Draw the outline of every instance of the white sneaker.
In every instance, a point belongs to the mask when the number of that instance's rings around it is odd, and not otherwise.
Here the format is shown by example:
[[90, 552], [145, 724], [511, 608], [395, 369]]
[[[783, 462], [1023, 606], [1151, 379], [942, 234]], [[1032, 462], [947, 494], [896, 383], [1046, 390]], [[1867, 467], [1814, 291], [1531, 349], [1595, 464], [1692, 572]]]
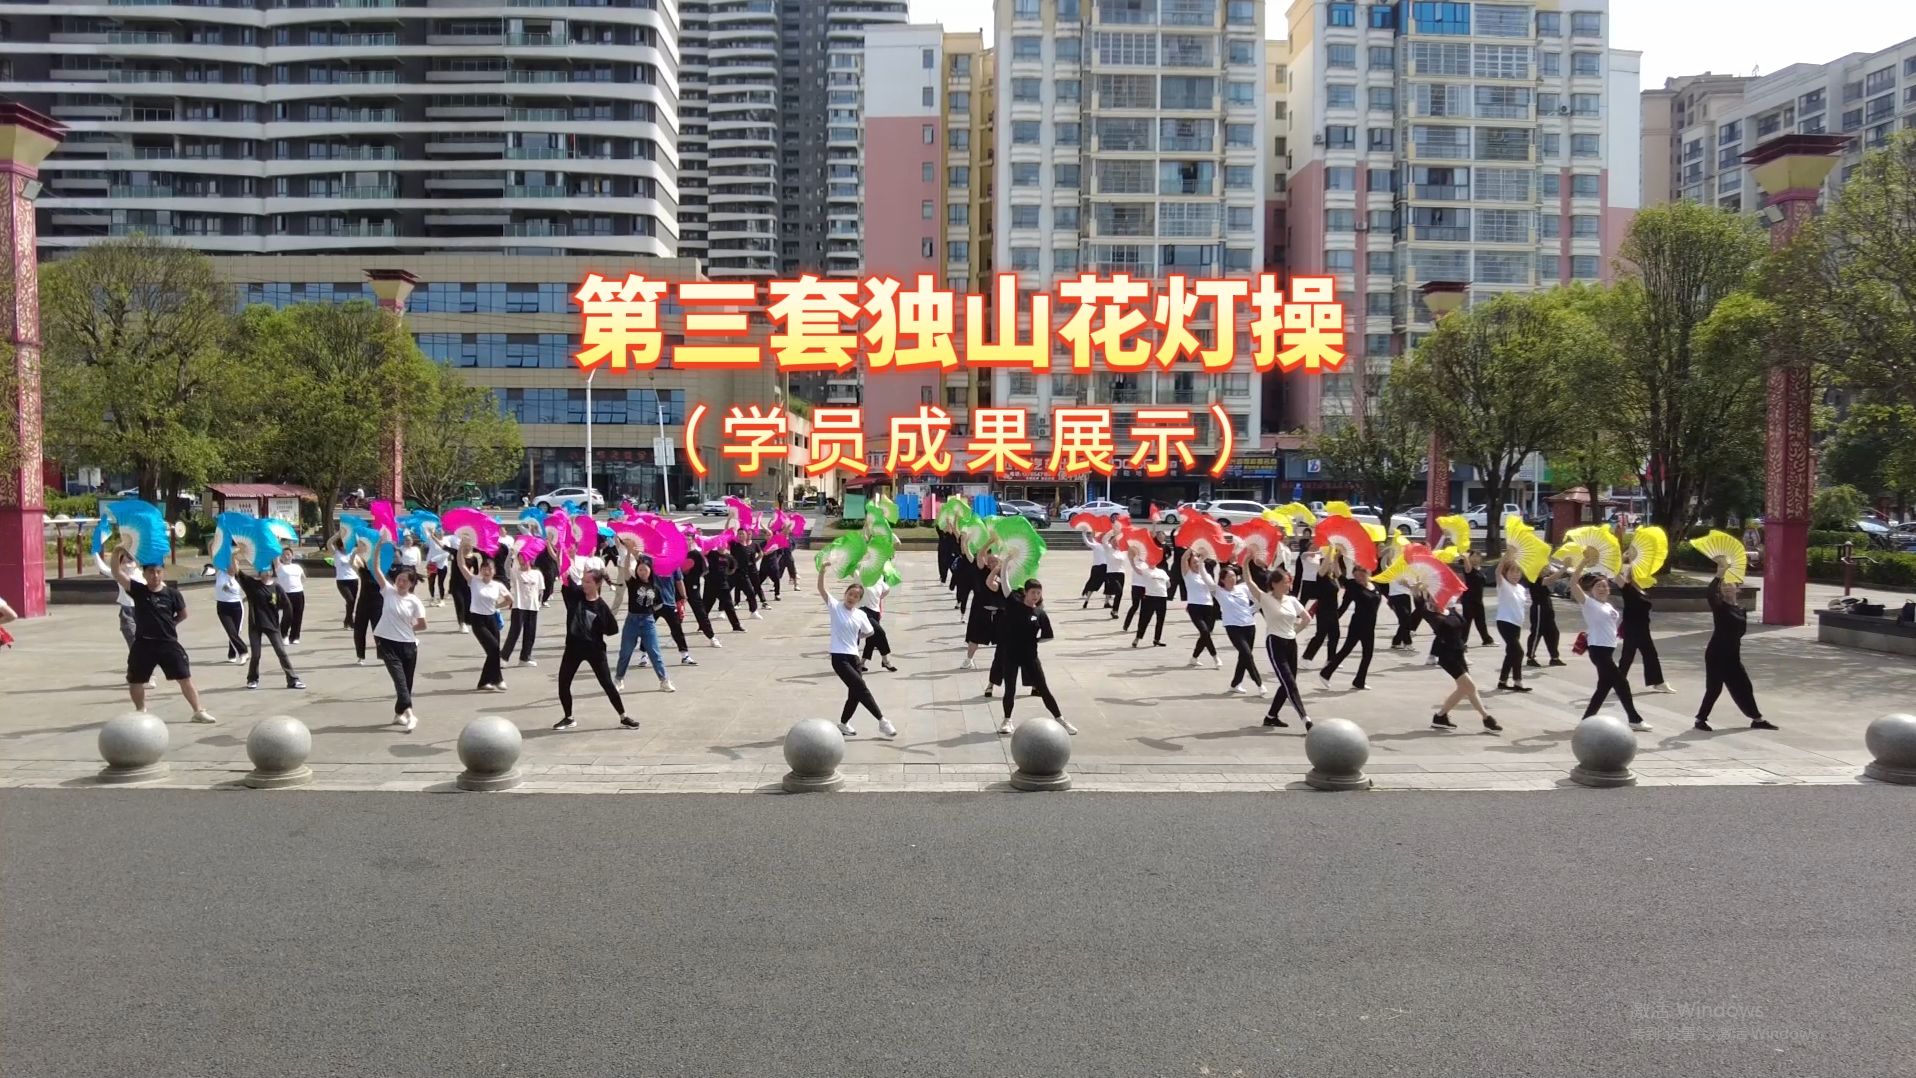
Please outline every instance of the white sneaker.
[[395, 715], [392, 721], [392, 725], [399, 726], [405, 726], [407, 719], [407, 712], [402, 712]]
[[888, 738], [896, 738], [898, 731], [894, 724], [887, 720], [880, 720], [879, 729], [881, 736]]
[[468, 631], [468, 627], [464, 624], [458, 624], [455, 628], [457, 632], [463, 634]]
[[626, 688], [624, 679], [620, 678], [615, 681], [615, 690], [622, 692], [624, 692]]
[[681, 652], [681, 665], [694, 666], [698, 665], [697, 660], [688, 652]]
[[1428, 654], [1423, 665], [1430, 666], [1434, 666], [1438, 664], [1438, 660], [1436, 656]]
[[1265, 697], [1269, 695], [1269, 686], [1260, 683], [1255, 690], [1256, 695], [1260, 697]]
[[226, 662], [233, 665], [239, 665], [244, 663], [244, 658], [239, 656], [229, 656]]
[[968, 657], [961, 662], [959, 670], [972, 670], [976, 668], [975, 664], [972, 658]]
[[1248, 695], [1249, 691], [1240, 684], [1231, 688], [1230, 693], [1234, 695]]
[[761, 611], [752, 611], [750, 615], [752, 620], [764, 620]]
[[1077, 727], [1061, 717], [1056, 720], [1065, 730], [1068, 734], [1075, 735], [1079, 732]]
[[404, 732], [410, 733], [415, 729], [417, 721], [416, 717], [410, 710], [405, 714], [403, 724], [404, 728]]
[[1673, 694], [1677, 691], [1666, 683], [1657, 684], [1646, 689], [1645, 692], [1660, 694]]
[[1639, 721], [1629, 723], [1630, 728], [1635, 731], [1642, 732], [1648, 732], [1654, 728], [1646, 722]]
[[495, 691], [502, 692], [507, 691], [507, 685], [505, 681], [501, 680], [495, 684]]
[[677, 691], [672, 682], [668, 679], [660, 679], [659, 685], [662, 692], [673, 693]]
[[856, 732], [849, 722], [841, 722], [839, 725], [839, 730], [842, 736], [849, 738], [855, 736]]
[[1200, 666], [1200, 659], [1197, 657], [1192, 657], [1188, 663], [1186, 668], [1196, 668]]
[[1008, 735], [1012, 733], [1014, 729], [1013, 720], [1007, 716], [997, 729], [997, 733], [1003, 735]]
[[539, 665], [536, 659], [524, 659], [518, 664], [522, 667], [536, 667]]
[[217, 720], [208, 712], [203, 709], [194, 713], [191, 718], [191, 722], [197, 724], [214, 724]]
[[710, 642], [713, 648], [720, 649], [724, 647], [723, 643], [716, 637], [712, 637]]
[[1221, 670], [1223, 664], [1220, 656], [1213, 656], [1213, 669], [1217, 670]]
[[364, 658], [355, 660], [355, 665], [360, 667], [369, 666], [369, 661]]

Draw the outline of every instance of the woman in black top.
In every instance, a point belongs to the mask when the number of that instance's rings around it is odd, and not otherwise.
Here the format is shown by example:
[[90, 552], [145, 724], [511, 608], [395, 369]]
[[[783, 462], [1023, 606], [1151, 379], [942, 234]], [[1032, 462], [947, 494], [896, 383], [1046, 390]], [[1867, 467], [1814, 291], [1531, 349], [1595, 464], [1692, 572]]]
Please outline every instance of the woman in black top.
[[699, 550], [695, 539], [688, 539], [687, 561], [678, 573], [686, 606], [693, 615], [700, 633], [716, 648], [722, 647], [712, 628], [703, 594], [703, 586], [707, 572], [706, 556]]
[[246, 685], [247, 689], [258, 689], [262, 636], [271, 645], [290, 689], [304, 689], [305, 685], [294, 669], [285, 648], [280, 628], [285, 604], [284, 597], [277, 583], [270, 577], [264, 578], [248, 570], [235, 557], [232, 574], [246, 596], [248, 611], [248, 634], [251, 652]]
[[1655, 643], [1651, 635], [1650, 622], [1652, 604], [1644, 590], [1630, 578], [1627, 562], [1624, 569], [1624, 582], [1620, 590], [1623, 607], [1620, 629], [1621, 644], [1617, 664], [1620, 677], [1627, 678], [1636, 655], [1641, 652], [1644, 662], [1643, 673], [1647, 693], [1674, 693], [1665, 681]]
[[1454, 604], [1448, 609], [1440, 612], [1434, 608], [1426, 591], [1417, 587], [1413, 593], [1417, 611], [1423, 621], [1430, 626], [1434, 637], [1432, 653], [1441, 669], [1455, 680], [1453, 690], [1432, 717], [1431, 725], [1438, 730], [1455, 730], [1455, 724], [1448, 718], [1451, 708], [1466, 700], [1481, 714], [1486, 731], [1497, 732], [1503, 729], [1484, 706], [1474, 683], [1470, 677], [1466, 654], [1470, 626], [1461, 609], [1461, 604]]
[[1752, 684], [1740, 657], [1740, 643], [1746, 629], [1747, 615], [1737, 601], [1738, 587], [1723, 577], [1728, 559], [1717, 557], [1718, 572], [1709, 587], [1708, 598], [1713, 620], [1713, 631], [1704, 653], [1706, 688], [1695, 722], [1695, 730], [1710, 731], [1709, 716], [1721, 691], [1727, 689], [1734, 703], [1751, 722], [1751, 729], [1776, 730], [1777, 726], [1763, 719], [1755, 699]]
[[599, 570], [587, 570], [578, 584], [567, 581], [561, 586], [561, 596], [566, 608], [564, 649], [558, 672], [558, 691], [563, 717], [553, 728], [560, 731], [575, 728], [571, 685], [580, 664], [589, 665], [624, 727], [636, 729], [641, 724], [627, 715], [608, 664], [606, 638], [618, 634], [619, 624], [600, 593], [603, 577]]
[[951, 564], [951, 578], [958, 609], [961, 614], [968, 614], [972, 595], [982, 582], [976, 566], [971, 557], [964, 554], [961, 540], [957, 545], [957, 552]]
[[[383, 611], [383, 596], [376, 582], [362, 559], [355, 558], [354, 565], [357, 581], [357, 590], [351, 625], [357, 665], [367, 665], [366, 650], [367, 637]], [[470, 589], [468, 585], [463, 592], [455, 591], [455, 603], [463, 609], [469, 602]], [[458, 583], [465, 586], [465, 581], [461, 578]]]
[[1038, 643], [1053, 638], [1052, 626], [1042, 606], [1043, 594], [1042, 585], [1033, 579], [1008, 597], [998, 622], [997, 657], [994, 661], [994, 670], [1002, 672], [1005, 686], [1003, 701], [1003, 722], [999, 728], [1001, 734], [1013, 733], [1012, 717], [1021, 672], [1033, 691], [1043, 702], [1049, 713], [1069, 734], [1077, 734], [1077, 728], [1063, 718], [1060, 707], [1050, 690], [1039, 659]]
[[[1484, 592], [1489, 583], [1479, 552], [1471, 551], [1465, 557], [1463, 564], [1458, 567], [1458, 573], [1465, 586], [1461, 601], [1463, 615], [1467, 623], [1467, 628], [1474, 626], [1481, 645], [1492, 646], [1496, 642], [1488, 631]], [[1467, 641], [1469, 633], [1464, 634]]]
[[1339, 618], [1341, 611], [1339, 604], [1341, 585], [1343, 578], [1341, 554], [1327, 549], [1323, 554], [1317, 577], [1310, 583], [1310, 595], [1301, 597], [1314, 601], [1313, 616], [1316, 629], [1302, 655], [1303, 660], [1314, 659], [1320, 647], [1325, 649], [1327, 659], [1337, 654], [1341, 628]]
[[728, 549], [731, 564], [729, 586], [732, 590], [734, 604], [741, 594], [746, 601], [751, 618], [762, 621], [763, 616], [759, 608], [766, 602], [758, 583], [756, 543], [740, 534], [735, 536]]
[[1529, 633], [1526, 643], [1526, 667], [1539, 667], [1543, 665], [1536, 660], [1539, 641], [1545, 645], [1549, 657], [1548, 666], [1559, 667], [1566, 665], [1559, 657], [1559, 633], [1555, 618], [1551, 585], [1568, 572], [1560, 568], [1539, 574], [1537, 579], [1526, 584], [1532, 601], [1529, 614]]
[[1335, 671], [1355, 648], [1361, 648], [1360, 664], [1353, 678], [1352, 687], [1357, 690], [1367, 689], [1365, 681], [1373, 653], [1377, 612], [1384, 596], [1371, 584], [1369, 571], [1359, 566], [1353, 568], [1350, 579], [1344, 583], [1342, 603], [1330, 617], [1334, 621], [1347, 610], [1352, 611], [1344, 643], [1331, 657], [1318, 676], [1328, 686]]
[[[451, 551], [452, 563], [449, 585], [455, 609], [456, 632], [464, 633], [468, 631], [471, 589], [468, 573], [478, 571], [478, 555], [455, 542]], [[363, 567], [360, 574], [362, 579], [361, 596], [369, 589], [365, 585], [366, 576]], [[375, 602], [381, 602], [378, 591], [374, 590]], [[460, 571], [462, 564], [468, 572]], [[361, 661], [364, 658], [362, 648]]]
[[999, 559], [986, 551], [980, 551], [973, 570], [982, 579], [973, 598], [967, 620], [965, 636], [967, 653], [960, 669], [976, 669], [975, 655], [979, 647], [995, 644], [995, 622], [1000, 608], [1006, 599], [1003, 580], [999, 572]]
[[705, 554], [706, 566], [704, 608], [708, 616], [714, 604], [723, 611], [734, 632], [744, 632], [736, 611], [732, 596], [731, 584], [734, 562], [728, 547], [719, 547]]

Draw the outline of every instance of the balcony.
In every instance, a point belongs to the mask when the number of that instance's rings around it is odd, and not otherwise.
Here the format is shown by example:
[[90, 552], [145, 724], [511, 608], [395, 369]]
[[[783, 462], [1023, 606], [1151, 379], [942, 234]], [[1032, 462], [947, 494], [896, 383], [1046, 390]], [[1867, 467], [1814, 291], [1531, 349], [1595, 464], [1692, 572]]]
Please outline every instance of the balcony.
[[174, 197], [174, 188], [169, 185], [112, 185], [109, 189], [109, 198], [159, 198]]
[[505, 187], [505, 198], [560, 198], [567, 197], [567, 190], [563, 186], [543, 185], [532, 186], [522, 185], [514, 185]]

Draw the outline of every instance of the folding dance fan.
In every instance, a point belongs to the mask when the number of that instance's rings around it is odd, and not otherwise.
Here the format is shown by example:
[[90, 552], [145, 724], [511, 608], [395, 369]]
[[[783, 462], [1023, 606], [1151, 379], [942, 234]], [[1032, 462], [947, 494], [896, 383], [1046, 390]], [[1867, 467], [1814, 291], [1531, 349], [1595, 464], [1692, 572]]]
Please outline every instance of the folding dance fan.
[[[1021, 516], [995, 518], [990, 526], [995, 539], [994, 551], [1001, 557], [1002, 569], [1008, 587], [1017, 589], [1036, 576], [1046, 545], [1029, 520]], [[1157, 546], [1143, 529], [1132, 529], [1142, 537], [1149, 548], [1156, 552]]]
[[524, 566], [531, 566], [545, 549], [545, 542], [543, 538], [536, 536], [524, 536], [515, 544], [515, 551]]
[[1318, 518], [1307, 506], [1297, 502], [1291, 502], [1268, 511], [1266, 515], [1274, 512], [1279, 517], [1290, 522], [1292, 527], [1287, 530], [1294, 532], [1297, 525], [1314, 527]]
[[955, 529], [964, 523], [973, 514], [966, 500], [960, 496], [954, 496], [946, 501], [938, 510], [936, 520], [938, 527], [947, 531]]
[[1641, 589], [1647, 589], [1653, 586], [1658, 572], [1666, 562], [1669, 550], [1669, 541], [1666, 531], [1659, 526], [1645, 525], [1633, 529], [1630, 534], [1630, 550], [1632, 555], [1630, 567], [1632, 581]]
[[1067, 522], [1070, 527], [1095, 537], [1102, 537], [1114, 524], [1114, 518], [1086, 512], [1071, 515]]
[[395, 548], [364, 518], [348, 518], [345, 522], [350, 529], [350, 538], [353, 551], [369, 566], [376, 563], [382, 572], [391, 573]]
[[1548, 567], [1551, 557], [1551, 549], [1546, 541], [1530, 527], [1518, 521], [1514, 526], [1507, 526], [1505, 537], [1525, 579], [1534, 583]]
[[848, 534], [839, 537], [815, 556], [815, 567], [829, 578], [835, 580], [852, 575], [853, 571], [865, 553], [867, 545], [862, 535]]
[[1386, 584], [1394, 583], [1404, 576], [1409, 568], [1409, 559], [1417, 555], [1430, 555], [1431, 551], [1425, 544], [1406, 541], [1400, 535], [1390, 546], [1390, 560], [1371, 576], [1373, 583]]
[[1225, 560], [1231, 547], [1224, 531], [1216, 520], [1195, 513], [1187, 517], [1176, 533], [1175, 544], [1179, 547], [1192, 551], [1198, 558]]
[[665, 521], [639, 521], [638, 525], [649, 530], [649, 535], [641, 534], [641, 545], [652, 558], [655, 572], [662, 575], [669, 576], [679, 571], [686, 564], [689, 548], [686, 538], [679, 530]]
[[96, 555], [103, 550], [107, 531], [111, 528], [118, 532], [118, 546], [128, 552], [137, 563], [143, 566], [165, 564], [171, 553], [171, 544], [167, 525], [159, 508], [151, 503], [135, 500], [120, 500], [100, 504], [101, 520], [96, 527], [93, 539], [93, 548]]
[[888, 535], [875, 535], [868, 538], [864, 549], [850, 574], [867, 587], [874, 585], [882, 577], [883, 566], [892, 560], [896, 550], [895, 541]]
[[522, 510], [517, 519], [518, 526], [523, 530], [543, 533], [546, 512], [535, 506], [528, 506]]
[[498, 523], [485, 513], [469, 507], [458, 507], [447, 511], [443, 518], [444, 530], [452, 545], [463, 548], [468, 539], [479, 552], [489, 556], [497, 552], [501, 532]]
[[897, 569], [894, 561], [887, 561], [883, 567], [881, 579], [887, 588], [896, 588], [902, 581], [902, 576]]
[[[1616, 538], [1608, 529], [1598, 526], [1586, 526], [1571, 530], [1565, 537], [1565, 541], [1557, 550], [1554, 556], [1569, 565], [1574, 572], [1599, 571], [1613, 577], [1620, 573], [1622, 549]], [[1593, 553], [1595, 557], [1593, 565], [1589, 557]]]
[[427, 538], [434, 532], [443, 532], [443, 523], [438, 515], [426, 510], [418, 509], [412, 511], [399, 520], [402, 527], [423, 539]]
[[757, 518], [749, 503], [736, 496], [728, 496], [723, 500], [739, 529], [750, 530], [757, 526]]
[[1719, 557], [1726, 559], [1727, 565], [1723, 573], [1724, 579], [1732, 583], [1741, 584], [1745, 578], [1748, 567], [1748, 551], [1740, 540], [1720, 530], [1714, 530], [1701, 537], [1690, 540], [1692, 549], [1712, 560]]
[[1369, 536], [1373, 543], [1380, 543], [1385, 541], [1387, 533], [1385, 528], [1380, 524], [1365, 522], [1360, 522], [1365, 532]]
[[599, 547], [599, 530], [597, 521], [590, 516], [581, 515], [571, 518], [572, 540], [572, 550], [575, 555], [591, 556]]
[[1440, 531], [1448, 541], [1444, 546], [1433, 552], [1434, 556], [1444, 561], [1453, 561], [1467, 553], [1471, 546], [1470, 526], [1467, 518], [1461, 515], [1445, 515], [1437, 518], [1436, 522]]
[[1247, 558], [1266, 565], [1272, 565], [1278, 560], [1274, 553], [1283, 546], [1283, 538], [1277, 525], [1260, 517], [1232, 526], [1227, 530], [1239, 540], [1238, 556], [1240, 560]]
[[1464, 585], [1460, 577], [1447, 565], [1427, 551], [1410, 553], [1405, 560], [1403, 576], [1407, 582], [1427, 595], [1431, 604], [1440, 612], [1446, 609], [1464, 593]]
[[1314, 544], [1319, 550], [1333, 547], [1341, 554], [1347, 566], [1356, 566], [1375, 571], [1377, 564], [1376, 541], [1372, 539], [1361, 524], [1349, 516], [1329, 515], [1320, 520], [1314, 533]]
[[262, 527], [277, 540], [283, 550], [297, 547], [299, 540], [298, 530], [292, 523], [277, 517], [268, 517], [262, 519]]
[[883, 493], [874, 496], [867, 509], [875, 507], [881, 512], [888, 524], [896, 524], [899, 520], [899, 510], [895, 501]]
[[1291, 536], [1295, 530], [1293, 518], [1284, 514], [1278, 507], [1264, 510], [1259, 519], [1270, 523], [1279, 530], [1285, 536]]
[[985, 518], [974, 516], [965, 521], [958, 530], [958, 537], [965, 554], [970, 557], [975, 557], [990, 537], [989, 526]]
[[[216, 549], [214, 560], [215, 566], [231, 572], [235, 564], [250, 568], [255, 572], [269, 572], [283, 550], [279, 534], [266, 520], [246, 514], [228, 512], [220, 514], [217, 520], [217, 527], [228, 555], [223, 565]], [[283, 526], [285, 522], [274, 522]]]
[[629, 499], [622, 499], [619, 512], [623, 513], [623, 518], [628, 520], [637, 519], [641, 514], [640, 512]]
[[393, 503], [387, 500], [382, 499], [371, 502], [369, 506], [369, 513], [373, 526], [387, 541], [397, 543], [401, 533]]
[[1332, 501], [1325, 503], [1325, 516], [1339, 516], [1348, 518], [1353, 516], [1351, 509], [1347, 502], [1341, 501]]
[[1147, 529], [1135, 527], [1123, 530], [1119, 537], [1119, 545], [1124, 551], [1128, 562], [1156, 566], [1161, 564], [1164, 556], [1163, 550], [1155, 541]]

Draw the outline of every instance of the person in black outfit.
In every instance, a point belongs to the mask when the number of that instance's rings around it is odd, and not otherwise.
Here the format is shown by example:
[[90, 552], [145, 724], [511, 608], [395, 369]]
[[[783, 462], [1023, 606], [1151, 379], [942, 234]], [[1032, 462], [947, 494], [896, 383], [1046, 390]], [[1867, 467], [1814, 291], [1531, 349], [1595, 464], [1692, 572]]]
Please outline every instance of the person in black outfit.
[[357, 583], [356, 595], [351, 626], [356, 657], [356, 665], [367, 665], [366, 650], [368, 634], [377, 621], [383, 609], [383, 599], [376, 582], [362, 559], [355, 558], [354, 564]]
[[1166, 603], [1177, 601], [1189, 601], [1186, 593], [1183, 575], [1180, 571], [1184, 551], [1175, 544], [1175, 530], [1166, 527], [1158, 530], [1155, 534], [1155, 539], [1163, 553], [1163, 557], [1159, 564], [1169, 573]]
[[[350, 631], [357, 592], [356, 584], [351, 581], [336, 578], [335, 582], [344, 604], [342, 622], [342, 628]], [[350, 561], [352, 554], [342, 543], [340, 537], [335, 536], [328, 545], [336, 564]]]
[[706, 554], [706, 573], [704, 606], [708, 619], [712, 606], [716, 605], [724, 612], [733, 632], [744, 632], [733, 601], [731, 580], [735, 564], [728, 548], [719, 546]]
[[575, 729], [571, 685], [581, 663], [589, 666], [624, 727], [637, 729], [641, 724], [627, 715], [608, 664], [606, 638], [619, 634], [619, 624], [601, 594], [603, 575], [599, 570], [587, 570], [578, 584], [567, 581], [561, 586], [561, 596], [566, 609], [564, 648], [557, 677], [562, 719], [553, 726], [555, 730]]
[[1334, 673], [1354, 649], [1361, 648], [1360, 662], [1352, 682], [1353, 689], [1366, 690], [1366, 678], [1373, 653], [1377, 613], [1384, 596], [1371, 583], [1369, 571], [1357, 565], [1343, 587], [1342, 603], [1330, 617], [1334, 620], [1349, 610], [1351, 614], [1343, 644], [1320, 671], [1319, 678], [1328, 686]]
[[1625, 680], [1638, 653], [1642, 653], [1645, 691], [1653, 693], [1668, 693], [1675, 692], [1665, 682], [1656, 646], [1649, 627], [1652, 604], [1644, 590], [1628, 577], [1629, 569], [1627, 563], [1624, 569], [1624, 582], [1620, 589], [1623, 611], [1620, 626], [1621, 645], [1617, 661], [1618, 672]]
[[[541, 605], [549, 602], [559, 575], [559, 567], [557, 558], [549, 543], [535, 559], [533, 565], [542, 575]], [[455, 587], [459, 579], [454, 573]]]
[[757, 570], [758, 558], [755, 540], [738, 533], [727, 550], [732, 561], [730, 583], [735, 604], [740, 594], [745, 599], [751, 618], [762, 621], [760, 609], [766, 601], [759, 583]]
[[1470, 551], [1458, 569], [1465, 588], [1461, 601], [1463, 614], [1469, 627], [1474, 627], [1480, 643], [1485, 646], [1492, 646], [1495, 642], [1488, 629], [1484, 590], [1489, 583], [1479, 551]]
[[1466, 653], [1470, 625], [1462, 612], [1460, 604], [1453, 603], [1449, 609], [1440, 612], [1434, 608], [1427, 593], [1420, 589], [1413, 593], [1419, 616], [1432, 630], [1434, 637], [1433, 652], [1441, 669], [1455, 680], [1453, 689], [1430, 720], [1432, 727], [1441, 730], [1455, 730], [1455, 725], [1449, 718], [1449, 712], [1457, 704], [1466, 700], [1482, 715], [1484, 728], [1493, 733], [1502, 729], [1495, 718], [1487, 711], [1470, 676]]
[[1013, 731], [1012, 718], [1020, 675], [1043, 702], [1051, 716], [1061, 724], [1068, 733], [1077, 734], [1077, 728], [1063, 718], [1060, 707], [1050, 690], [1039, 658], [1038, 644], [1053, 638], [1052, 626], [1042, 606], [1043, 590], [1039, 581], [1031, 580], [1008, 598], [998, 621], [997, 655], [994, 661], [994, 671], [1002, 671], [1005, 689], [1003, 700], [1004, 721], [997, 732], [1008, 735]]
[[1299, 598], [1311, 601], [1315, 628], [1311, 639], [1302, 654], [1302, 660], [1314, 659], [1320, 647], [1324, 648], [1327, 659], [1336, 654], [1339, 649], [1342, 582], [1344, 578], [1341, 554], [1328, 548], [1323, 553], [1317, 576], [1309, 585], [1310, 594]]
[[294, 669], [285, 648], [281, 630], [285, 604], [284, 597], [277, 583], [269, 577], [264, 578], [249, 571], [235, 557], [232, 574], [246, 596], [250, 657], [246, 685], [248, 689], [258, 689], [262, 636], [271, 645], [284, 675], [287, 689], [304, 689], [305, 685]]
[[133, 577], [134, 564], [130, 555], [123, 550], [116, 555], [112, 570], [115, 583], [131, 598], [135, 631], [128, 653], [126, 676], [130, 699], [136, 711], [146, 711], [146, 689], [156, 669], [179, 685], [183, 697], [193, 710], [192, 722], [210, 724], [217, 721], [205, 710], [191, 678], [190, 661], [178, 638], [177, 625], [187, 619], [187, 609], [178, 587], [164, 580], [162, 565], [140, 566], [141, 578]]
[[1538, 667], [1542, 665], [1537, 659], [1538, 643], [1542, 642], [1546, 646], [1549, 667], [1559, 667], [1567, 665], [1559, 658], [1559, 632], [1555, 618], [1551, 585], [1566, 574], [1567, 570], [1555, 569], [1540, 573], [1538, 579], [1527, 583], [1532, 602], [1529, 617], [1529, 632], [1526, 644], [1526, 667]]
[[771, 584], [773, 601], [782, 601], [782, 563], [780, 559], [782, 550], [768, 546], [759, 554], [758, 571], [761, 596], [763, 591], [763, 584], [767, 583]]
[[981, 582], [980, 575], [972, 558], [964, 555], [961, 541], [958, 545], [958, 551], [951, 565], [952, 583], [959, 612], [968, 615], [971, 597]]
[[[455, 546], [451, 551], [452, 563], [449, 587], [455, 609], [456, 632], [464, 633], [468, 631], [471, 592], [469, 572], [476, 571], [477, 559], [473, 552]], [[363, 584], [364, 571], [362, 567], [360, 573], [362, 580], [361, 594], [366, 590]], [[462, 565], [466, 571], [461, 571]]]
[[1130, 631], [1134, 619], [1143, 603], [1145, 588], [1143, 581], [1148, 564], [1140, 560], [1135, 561], [1130, 558], [1130, 551], [1127, 543], [1125, 550], [1126, 569], [1130, 584], [1130, 599], [1122, 624], [1123, 631]]
[[952, 563], [956, 556], [957, 546], [955, 537], [943, 526], [936, 528], [938, 577], [940, 584], [952, 587], [950, 582]]
[[722, 644], [717, 639], [707, 612], [708, 605], [703, 594], [703, 583], [707, 579], [708, 569], [705, 554], [698, 548], [696, 539], [688, 539], [687, 561], [676, 575], [681, 583], [686, 607], [692, 613], [700, 633], [716, 648], [722, 648]]
[[976, 669], [975, 656], [978, 648], [996, 644], [994, 631], [998, 613], [1006, 598], [998, 558], [986, 551], [980, 551], [971, 570], [981, 581], [975, 592], [967, 618], [965, 634], [967, 653], [960, 669]]
[[1696, 730], [1711, 731], [1709, 716], [1720, 693], [1726, 689], [1741, 712], [1750, 719], [1752, 729], [1775, 730], [1779, 728], [1763, 718], [1755, 698], [1752, 684], [1740, 656], [1740, 644], [1746, 628], [1747, 614], [1737, 601], [1738, 586], [1723, 578], [1728, 559], [1718, 556], [1717, 575], [1710, 583], [1708, 599], [1713, 621], [1713, 631], [1704, 651], [1706, 687], [1694, 724]]

